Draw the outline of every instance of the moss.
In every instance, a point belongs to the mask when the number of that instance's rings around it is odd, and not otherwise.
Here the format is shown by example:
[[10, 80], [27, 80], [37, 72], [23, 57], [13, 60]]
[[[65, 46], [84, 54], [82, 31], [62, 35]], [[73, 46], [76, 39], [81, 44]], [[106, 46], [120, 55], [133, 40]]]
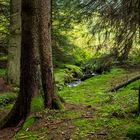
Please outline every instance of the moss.
[[38, 112], [43, 110], [44, 108], [43, 100], [41, 96], [36, 96], [38, 97], [34, 97], [32, 100], [31, 105], [31, 112]]
[[[72, 106], [66, 110], [62, 109], [63, 110], [47, 110], [43, 111], [48, 123], [54, 125], [58, 124], [60, 126], [62, 125], [66, 130], [69, 124], [75, 129], [74, 134], [69, 138], [74, 139], [96, 139], [94, 138], [111, 140], [114, 139], [127, 139], [127, 137], [133, 139], [133, 138], [138, 139], [139, 135], [138, 131], [140, 131], [138, 126], [139, 126], [140, 121], [139, 117], [136, 117], [137, 103], [138, 93], [133, 87], [139, 86], [139, 80], [133, 83], [115, 93], [110, 93], [104, 92], [111, 86], [112, 82], [120, 82], [120, 78], [130, 76], [134, 74], [134, 73], [131, 74], [124, 70], [119, 68], [114, 68], [109, 72], [107, 72], [101, 75], [96, 76], [86, 80], [77, 86], [69, 88], [70, 87], [65, 87], [63, 90], [59, 91], [59, 95], [63, 98], [67, 104]], [[42, 133], [41, 131], [36, 129], [26, 131], [25, 129], [20, 133], [27, 136], [27, 139], [32, 139], [30, 138], [37, 139]], [[41, 99], [37, 99], [31, 104], [40, 104], [39, 100]], [[56, 132], [61, 131], [60, 127], [55, 127]], [[43, 135], [46, 139], [51, 137], [49, 133], [47, 135]], [[89, 113], [93, 113], [91, 118], [86, 117]], [[31, 126], [33, 121], [32, 119], [28, 121]], [[44, 128], [43, 132], [45, 133], [48, 130]], [[40, 106], [37, 110], [36, 108], [35, 111], [41, 110]], [[65, 127], [61, 124], [65, 124], [66, 123]], [[19, 135], [18, 138], [22, 137]], [[27, 125], [26, 129], [29, 126]], [[50, 132], [52, 132], [52, 128]]]
[[56, 109], [60, 109], [58, 110], [64, 109], [64, 107], [59, 97], [55, 97], [53, 100], [53, 108]]
[[4, 69], [0, 69], [0, 77], [5, 77], [6, 73], [6, 70]]
[[131, 126], [128, 130], [126, 137], [127, 136], [128, 137], [132, 140], [140, 140], [140, 126]]
[[12, 139], [15, 140], [37, 140], [38, 138], [37, 137], [37, 133], [30, 131], [20, 131], [20, 132], [16, 134], [16, 136]]
[[23, 126], [22, 129], [24, 129], [24, 130], [30, 127], [36, 120], [36, 118], [34, 117], [28, 117], [25, 121]]
[[0, 105], [1, 107], [4, 106], [8, 106], [6, 105], [11, 104], [16, 100], [17, 94], [15, 93], [8, 92], [6, 93], [2, 93], [4, 94], [0, 95]]

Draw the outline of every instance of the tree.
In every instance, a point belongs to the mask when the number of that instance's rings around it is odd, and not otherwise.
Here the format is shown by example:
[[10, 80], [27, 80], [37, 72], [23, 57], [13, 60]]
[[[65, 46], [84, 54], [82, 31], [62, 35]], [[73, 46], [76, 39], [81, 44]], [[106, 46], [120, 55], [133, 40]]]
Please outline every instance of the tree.
[[[100, 33], [100, 37], [104, 37], [104, 38], [103, 42], [110, 38], [115, 41], [114, 42], [114, 49], [113, 53], [115, 52], [116, 54], [116, 47], [117, 49], [117, 57], [121, 59], [126, 59], [132, 47], [134, 41], [134, 37], [136, 38], [138, 43], [139, 38], [140, 18], [140, 1], [138, 0], [103, 0], [83, 0], [80, 4], [82, 10], [81, 11], [81, 17], [83, 14], [84, 19], [86, 18], [89, 22], [90, 31], [94, 34], [96, 33]], [[125, 55], [124, 57], [122, 56]]]
[[52, 108], [53, 104], [54, 88], [53, 71], [52, 57], [51, 42], [51, 0], [39, 0], [38, 2], [39, 8], [38, 6], [39, 12], [38, 10], [39, 28], [39, 46], [41, 65], [40, 63], [41, 69], [42, 79], [42, 83], [44, 94], [44, 103], [45, 107]]
[[20, 68], [20, 57], [21, 41], [21, 15], [20, 17], [21, 11], [21, 0], [11, 0], [10, 3], [10, 33], [8, 49], [8, 65], [7, 69], [8, 67], [7, 77], [8, 83], [13, 84], [19, 85]]
[[1, 128], [15, 126], [21, 122], [25, 122], [24, 121], [30, 112], [30, 108], [32, 96], [36, 94], [37, 91], [38, 93], [38, 83], [36, 79], [37, 64], [36, 55], [36, 43], [38, 43], [40, 52], [41, 66], [42, 79], [42, 83], [44, 94], [44, 103], [45, 107], [47, 107], [51, 109], [54, 108], [58, 108], [62, 107], [59, 99], [54, 93], [54, 89], [53, 68], [52, 62], [51, 41], [51, 0], [40, 0], [36, 1], [32, 0], [22, 0], [22, 11], [21, 9], [22, 17], [22, 35], [21, 46], [20, 77], [20, 91], [15, 104], [12, 109], [6, 117], [5, 117], [0, 126]]
[[51, 39], [51, 0], [38, 0], [38, 18], [39, 22], [38, 27], [39, 44], [40, 60], [41, 73], [42, 85], [44, 93], [44, 106], [51, 109], [54, 108], [60, 108], [60, 103], [59, 98], [55, 95], [54, 84], [53, 65], [52, 60], [52, 56]]
[[35, 29], [36, 27], [34, 26], [35, 18], [35, 1], [31, 0], [22, 0], [22, 13], [21, 11], [22, 17], [22, 32], [21, 51], [21, 59], [20, 64], [21, 62], [20, 71], [20, 91], [15, 104], [12, 109], [6, 117], [2, 120], [1, 127], [2, 128], [15, 126], [20, 123], [20, 122], [25, 120], [30, 111], [30, 107], [32, 96], [35, 92], [39, 91], [37, 89], [37, 85], [35, 76], [36, 70], [36, 65], [35, 52], [34, 41], [36, 37], [35, 36]]

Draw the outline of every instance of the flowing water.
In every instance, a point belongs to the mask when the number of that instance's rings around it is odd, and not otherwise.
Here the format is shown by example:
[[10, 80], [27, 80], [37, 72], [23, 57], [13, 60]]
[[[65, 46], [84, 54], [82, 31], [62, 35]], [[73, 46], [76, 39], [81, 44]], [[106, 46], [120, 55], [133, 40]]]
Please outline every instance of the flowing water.
[[[85, 81], [80, 79], [77, 79], [78, 80], [72, 81], [71, 83], [67, 83], [67, 85], [68, 87], [74, 87], [80, 84], [82, 81]], [[94, 72], [90, 76], [89, 78], [93, 77], [93, 76], [97, 76], [98, 74]], [[89, 76], [87, 74], [84, 74], [84, 77]], [[85, 79], [85, 80], [87, 80]], [[88, 79], [88, 78], [87, 78]]]

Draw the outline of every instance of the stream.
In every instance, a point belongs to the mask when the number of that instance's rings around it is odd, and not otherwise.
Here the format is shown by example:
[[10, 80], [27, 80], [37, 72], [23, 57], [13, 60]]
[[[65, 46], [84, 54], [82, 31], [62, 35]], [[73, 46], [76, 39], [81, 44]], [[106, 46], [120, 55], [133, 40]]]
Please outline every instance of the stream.
[[74, 87], [78, 85], [83, 81], [85, 81], [85, 80], [95, 76], [100, 75], [95, 72], [91, 73], [93, 74], [86, 74], [86, 72], [82, 78], [77, 78], [77, 80], [70, 82], [72, 83], [67, 83], [67, 87]]

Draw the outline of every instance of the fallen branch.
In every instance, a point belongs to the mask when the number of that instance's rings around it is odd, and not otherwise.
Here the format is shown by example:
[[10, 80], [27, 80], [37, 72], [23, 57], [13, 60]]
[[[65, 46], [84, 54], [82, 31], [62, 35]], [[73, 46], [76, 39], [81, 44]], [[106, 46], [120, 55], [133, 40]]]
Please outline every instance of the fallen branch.
[[123, 87], [125, 87], [133, 82], [134, 82], [140, 79], [140, 74], [138, 75], [136, 75], [136, 76], [132, 78], [127, 81], [124, 82], [109, 90], [107, 91], [110, 92], [114, 92], [118, 90]]

